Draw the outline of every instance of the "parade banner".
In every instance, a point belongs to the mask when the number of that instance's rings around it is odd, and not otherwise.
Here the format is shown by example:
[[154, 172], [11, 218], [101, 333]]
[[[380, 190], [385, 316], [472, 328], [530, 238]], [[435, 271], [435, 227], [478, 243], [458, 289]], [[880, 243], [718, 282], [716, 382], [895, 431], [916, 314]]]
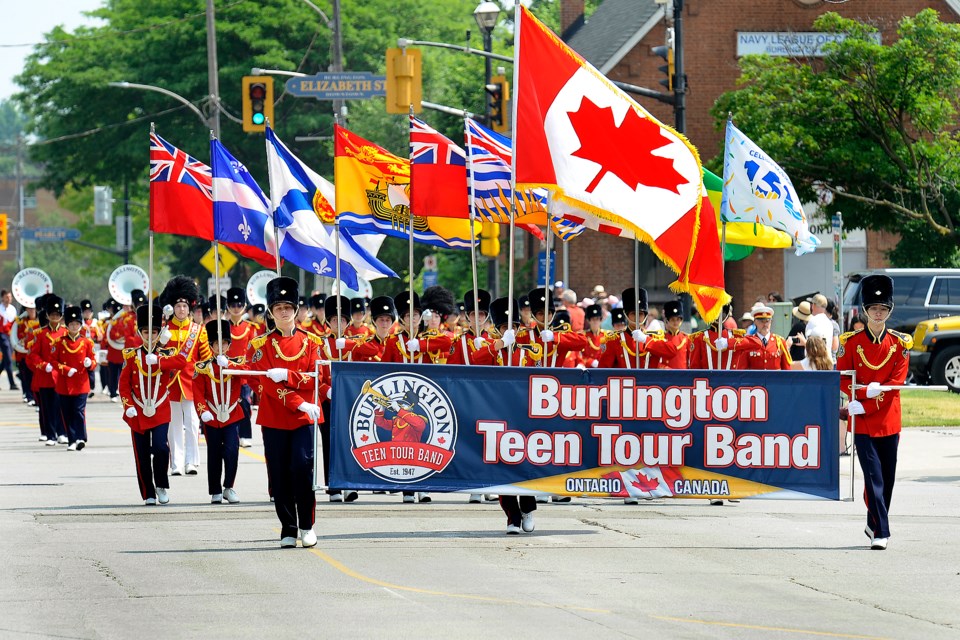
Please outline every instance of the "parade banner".
[[839, 500], [839, 373], [831, 371], [600, 370], [396, 365], [391, 364], [334, 362], [331, 425], [330, 486], [353, 489], [638, 498], [755, 498]]

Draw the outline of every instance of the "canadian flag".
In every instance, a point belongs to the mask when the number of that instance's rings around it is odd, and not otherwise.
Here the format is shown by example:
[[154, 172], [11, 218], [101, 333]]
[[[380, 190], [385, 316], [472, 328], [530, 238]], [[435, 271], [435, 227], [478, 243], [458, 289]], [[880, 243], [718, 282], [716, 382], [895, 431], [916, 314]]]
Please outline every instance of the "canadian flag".
[[578, 224], [617, 235], [631, 235], [649, 245], [664, 263], [679, 275], [671, 289], [692, 294], [702, 317], [711, 322], [730, 298], [724, 290], [723, 266], [715, 215], [700, 215], [703, 195], [701, 163], [696, 149], [681, 135], [652, 116], [544, 26], [525, 7], [520, 7], [515, 49], [518, 61], [515, 67], [515, 172], [518, 188], [544, 187], [551, 191], [553, 199], [580, 209]]
[[683, 477], [679, 467], [642, 467], [607, 473], [603, 477], [607, 479], [620, 479], [622, 488], [620, 492], [611, 496], [616, 497], [626, 497], [650, 499], [654, 498], [669, 497], [673, 495], [672, 485], [677, 479], [682, 481]]

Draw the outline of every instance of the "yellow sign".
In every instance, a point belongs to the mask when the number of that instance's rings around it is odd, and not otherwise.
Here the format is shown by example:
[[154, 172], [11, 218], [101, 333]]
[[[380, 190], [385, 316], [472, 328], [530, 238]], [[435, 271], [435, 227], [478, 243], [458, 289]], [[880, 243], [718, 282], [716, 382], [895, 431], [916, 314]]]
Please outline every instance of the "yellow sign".
[[223, 278], [238, 261], [238, 259], [235, 254], [221, 245], [218, 249], [219, 257], [219, 273], [216, 272], [216, 257], [214, 248], [212, 246], [203, 256], [199, 262], [204, 267], [211, 273]]

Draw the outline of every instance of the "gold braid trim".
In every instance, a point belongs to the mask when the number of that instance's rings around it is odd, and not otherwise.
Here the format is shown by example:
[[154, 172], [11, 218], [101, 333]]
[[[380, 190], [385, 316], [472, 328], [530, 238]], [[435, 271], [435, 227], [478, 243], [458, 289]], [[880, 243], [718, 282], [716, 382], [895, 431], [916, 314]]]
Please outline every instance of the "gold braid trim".
[[868, 361], [864, 353], [863, 346], [858, 344], [856, 351], [865, 365], [872, 370], [880, 370], [886, 365], [897, 349], [896, 345], [891, 345], [885, 358], [877, 366]]
[[272, 339], [271, 343], [278, 358], [288, 362], [292, 362], [300, 359], [306, 352], [308, 342], [304, 341], [300, 350], [296, 355], [291, 357], [284, 355], [276, 339]]

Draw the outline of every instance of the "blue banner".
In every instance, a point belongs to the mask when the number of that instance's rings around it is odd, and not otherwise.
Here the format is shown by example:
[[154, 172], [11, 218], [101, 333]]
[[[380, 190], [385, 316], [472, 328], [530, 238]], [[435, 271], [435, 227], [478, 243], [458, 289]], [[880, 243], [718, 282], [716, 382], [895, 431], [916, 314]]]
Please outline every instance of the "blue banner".
[[330, 486], [355, 489], [613, 497], [839, 499], [839, 373], [830, 371], [579, 370], [333, 362]]

